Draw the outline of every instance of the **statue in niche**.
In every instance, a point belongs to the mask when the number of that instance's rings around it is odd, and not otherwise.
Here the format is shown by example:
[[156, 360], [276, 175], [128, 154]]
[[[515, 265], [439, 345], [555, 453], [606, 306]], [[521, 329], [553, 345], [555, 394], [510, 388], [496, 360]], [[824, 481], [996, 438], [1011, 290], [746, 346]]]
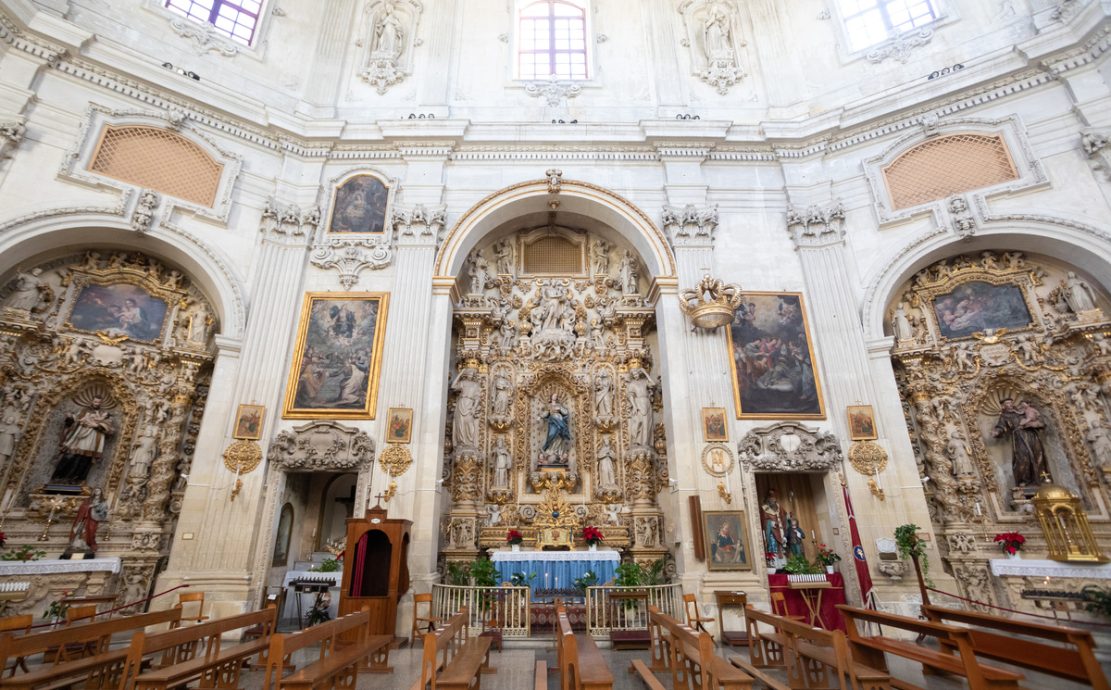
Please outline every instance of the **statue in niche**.
[[546, 423], [547, 431], [546, 437], [541, 449], [541, 460], [543, 464], [552, 465], [564, 465], [568, 464], [571, 441], [570, 418], [570, 412], [568, 408], [558, 401], [557, 395], [553, 392], [540, 419]]
[[506, 444], [504, 436], [499, 436], [492, 451], [494, 469], [493, 482], [493, 488], [496, 489], [504, 490], [509, 488], [509, 476], [512, 465], [512, 461], [510, 452]]
[[629, 426], [630, 438], [632, 446], [650, 447], [653, 421], [652, 395], [655, 387], [648, 374], [643, 368], [638, 367], [631, 370], [627, 376], [626, 388], [628, 401], [631, 409], [629, 419]]
[[496, 273], [510, 276], [514, 273], [515, 255], [515, 250], [512, 239], [507, 238], [493, 245], [493, 250], [495, 259]]
[[892, 320], [892, 330], [898, 341], [909, 340], [915, 339], [915, 330], [906, 312], [905, 304], [899, 303], [894, 313]]
[[637, 261], [630, 251], [626, 250], [622, 259], [619, 270], [619, 274], [622, 293], [624, 295], [636, 295], [639, 291], [639, 279]]
[[459, 373], [451, 386], [451, 390], [458, 393], [453, 418], [453, 446], [456, 451], [467, 449], [474, 449], [478, 447], [478, 431], [481, 397], [481, 385], [477, 378], [477, 372], [472, 366], [466, 366]]
[[1075, 272], [1069, 271], [1066, 278], [1062, 282], [1063, 296], [1069, 308], [1076, 314], [1093, 310], [1097, 308], [1094, 294], [1090, 286], [1077, 276]]
[[1006, 435], [1010, 435], [1012, 447], [1012, 470], [1016, 486], [1022, 487], [1038, 485], [1043, 473], [1047, 473], [1048, 469], [1041, 434], [1045, 428], [1038, 411], [1026, 401], [1020, 401], [1016, 404], [1012, 397], [1001, 400], [1002, 410], [992, 433], [993, 438], [1000, 438]]
[[612, 377], [609, 373], [608, 369], [602, 368], [599, 372], [596, 378], [594, 387], [595, 397], [595, 412], [598, 418], [613, 418], [613, 403], [614, 385]]
[[597, 451], [598, 483], [599, 487], [603, 490], [617, 487], [615, 468], [615, 452], [611, 444], [609, 435], [602, 437], [602, 442]]
[[595, 350], [602, 351], [606, 348], [603, 326], [603, 323], [600, 317], [595, 316], [590, 319], [589, 325], [590, 331], [590, 341], [592, 346]]
[[609, 504], [604, 507], [604, 512], [606, 516], [606, 525], [620, 526], [620, 514], [622, 510], [622, 504]]
[[949, 435], [946, 448], [952, 465], [952, 473], [956, 476], [966, 476], [975, 474], [975, 469], [966, 445], [960, 435], [959, 431], [955, 428], [950, 428]]
[[149, 472], [149, 468], [157, 456], [158, 449], [157, 428], [155, 424], [148, 422], [144, 427], [132, 455], [129, 472], [130, 476], [136, 478], [146, 478]]
[[610, 245], [602, 239], [595, 239], [590, 246], [590, 263], [592, 275], [608, 275], [609, 267], [609, 255]]
[[80, 484], [86, 480], [93, 464], [102, 457], [108, 437], [115, 433], [115, 427], [101, 397], [95, 396], [90, 401], [85, 410], [76, 417], [67, 415], [65, 421], [66, 431], [60, 446], [61, 457], [51, 479], [51, 483], [72, 484]]
[[778, 502], [777, 495], [775, 489], [770, 489], [761, 508], [761, 516], [765, 545], [765, 553], [776, 559], [784, 557], [786, 545], [785, 531], [785, 512]]
[[53, 296], [53, 292], [42, 277], [43, 270], [37, 267], [28, 272], [19, 272], [14, 281], [14, 289], [8, 298], [6, 306], [13, 309], [31, 312], [38, 310], [43, 303]]
[[508, 417], [510, 413], [511, 398], [513, 386], [511, 381], [504, 375], [500, 373], [495, 376], [493, 383], [494, 393], [492, 405], [492, 411], [495, 416], [500, 417]]
[[80, 552], [95, 553], [98, 547], [96, 540], [96, 535], [100, 524], [108, 519], [108, 503], [104, 500], [102, 490], [98, 487], [93, 492], [79, 507], [70, 531], [67, 553]]
[[503, 507], [499, 504], [489, 504], [487, 507], [488, 516], [487, 517], [487, 526], [495, 527], [501, 524], [502, 513]]
[[11, 458], [14, 453], [20, 430], [19, 421], [19, 417], [12, 408], [5, 410], [0, 420], [0, 466], [6, 466], [7, 461]]
[[203, 345], [207, 342], [211, 326], [215, 322], [206, 305], [196, 300], [189, 300], [182, 303], [182, 309], [178, 324], [177, 340], [180, 345], [189, 342]]
[[541, 330], [555, 330], [560, 329], [563, 318], [565, 293], [563, 286], [553, 281], [544, 281], [541, 285], [541, 313], [542, 317]]
[[805, 533], [799, 525], [798, 520], [791, 513], [787, 513], [786, 522], [786, 532], [787, 550], [791, 556], [804, 556], [803, 542], [805, 538]]
[[703, 35], [706, 57], [708, 61], [721, 60], [731, 60], [733, 56], [731, 41], [731, 30], [729, 24], [729, 19], [726, 9], [719, 3], [714, 3], [709, 10], [703, 31]]
[[485, 259], [478, 254], [470, 259], [469, 274], [471, 278], [470, 283], [470, 295], [482, 295], [489, 281], [488, 265]]
[[382, 11], [374, 26], [374, 40], [372, 53], [375, 57], [393, 59], [397, 58], [401, 53], [403, 48], [404, 34], [401, 21], [396, 11], [395, 4], [392, 0], [385, 0]]
[[1086, 437], [1091, 446], [1092, 452], [1097, 464], [1103, 467], [1107, 467], [1111, 466], [1111, 433], [1104, 426], [1094, 426], [1088, 433]]

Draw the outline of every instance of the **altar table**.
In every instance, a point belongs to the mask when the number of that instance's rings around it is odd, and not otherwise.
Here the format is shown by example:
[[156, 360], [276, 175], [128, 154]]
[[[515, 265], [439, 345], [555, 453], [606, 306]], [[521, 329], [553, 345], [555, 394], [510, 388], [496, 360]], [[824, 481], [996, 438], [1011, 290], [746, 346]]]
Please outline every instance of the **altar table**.
[[[825, 629], [846, 631], [845, 624], [836, 605], [846, 603], [844, 584], [842, 573], [833, 573], [825, 576], [831, 586], [823, 591], [819, 615]], [[810, 621], [810, 611], [801, 590], [790, 588], [787, 574], [768, 575], [770, 591], [775, 592], [782, 592], [785, 597], [788, 615], [801, 617], [805, 621]]]
[[612, 580], [620, 560], [619, 552], [611, 550], [592, 551], [494, 551], [490, 559], [498, 572], [498, 582], [508, 582], [513, 574], [523, 572], [526, 576], [535, 572], [536, 578], [529, 581], [530, 587], [544, 589], [568, 589], [573, 587], [573, 581], [590, 571], [595, 574], [599, 585]]

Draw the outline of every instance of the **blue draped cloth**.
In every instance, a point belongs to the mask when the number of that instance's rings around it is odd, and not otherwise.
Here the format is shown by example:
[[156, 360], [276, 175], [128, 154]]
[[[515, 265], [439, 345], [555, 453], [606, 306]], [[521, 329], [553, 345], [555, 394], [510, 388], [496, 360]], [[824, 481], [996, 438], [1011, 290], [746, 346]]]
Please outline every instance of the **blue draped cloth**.
[[495, 551], [491, 557], [498, 574], [498, 582], [508, 582], [513, 574], [523, 572], [526, 576], [535, 573], [536, 577], [528, 582], [533, 589], [549, 589], [572, 588], [574, 580], [581, 577], [589, 570], [597, 576], [597, 584], [603, 584], [612, 580], [616, 569], [620, 562], [620, 557], [617, 551], [600, 550], [595, 552], [583, 551]]

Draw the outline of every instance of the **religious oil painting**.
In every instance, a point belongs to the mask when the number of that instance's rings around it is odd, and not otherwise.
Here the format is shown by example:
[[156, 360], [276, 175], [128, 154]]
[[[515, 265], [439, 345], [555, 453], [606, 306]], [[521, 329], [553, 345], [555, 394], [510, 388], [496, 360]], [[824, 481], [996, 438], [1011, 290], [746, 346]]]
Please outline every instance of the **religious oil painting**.
[[933, 306], [940, 334], [946, 338], [960, 338], [991, 329], [1021, 329], [1029, 326], [1032, 319], [1020, 287], [1014, 284], [996, 285], [981, 281], [972, 281], [960, 285], [950, 292], [933, 297]]
[[240, 404], [237, 410], [233, 435], [235, 439], [256, 440], [261, 438], [263, 419], [265, 407], [260, 405]]
[[847, 406], [847, 413], [851, 440], [855, 441], [862, 440], [873, 440], [878, 437], [876, 429], [872, 405], [867, 405]]
[[375, 415], [378, 382], [388, 305], [389, 293], [338, 293], [323, 292], [306, 294], [286, 395], [283, 418], [344, 418], [373, 419]]
[[726, 419], [726, 410], [723, 408], [702, 408], [701, 415], [702, 415], [703, 437], [704, 442], [726, 442], [729, 440]]
[[412, 408], [397, 408], [391, 407], [388, 411], [387, 436], [386, 441], [389, 443], [399, 443], [406, 444], [411, 441], [413, 414]]
[[101, 332], [111, 337], [125, 336], [133, 341], [154, 342], [160, 337], [167, 310], [167, 302], [153, 296], [140, 286], [128, 283], [115, 283], [109, 285], [89, 284], [82, 288], [75, 301], [69, 320], [76, 329], [91, 332]]
[[750, 551], [745, 523], [745, 515], [743, 511], [703, 511], [702, 516], [708, 569], [712, 571], [719, 570], [751, 570]]
[[736, 312], [728, 333], [728, 344], [731, 356], [736, 413], [739, 418], [824, 419], [824, 412], [819, 381], [801, 292], [746, 292]]
[[327, 231], [334, 233], [381, 233], [385, 231], [387, 207], [389, 194], [387, 186], [379, 179], [370, 175], [358, 175], [347, 180], [335, 190]]

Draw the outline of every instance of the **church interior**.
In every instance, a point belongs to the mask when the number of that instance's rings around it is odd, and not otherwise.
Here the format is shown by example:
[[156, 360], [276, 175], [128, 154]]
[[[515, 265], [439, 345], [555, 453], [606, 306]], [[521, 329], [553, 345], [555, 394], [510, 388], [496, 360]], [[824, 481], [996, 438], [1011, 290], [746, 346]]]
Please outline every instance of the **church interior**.
[[0, 689], [337, 688], [840, 688], [1111, 688], [1111, 89], [1111, 2], [1092, 0], [0, 0]]

